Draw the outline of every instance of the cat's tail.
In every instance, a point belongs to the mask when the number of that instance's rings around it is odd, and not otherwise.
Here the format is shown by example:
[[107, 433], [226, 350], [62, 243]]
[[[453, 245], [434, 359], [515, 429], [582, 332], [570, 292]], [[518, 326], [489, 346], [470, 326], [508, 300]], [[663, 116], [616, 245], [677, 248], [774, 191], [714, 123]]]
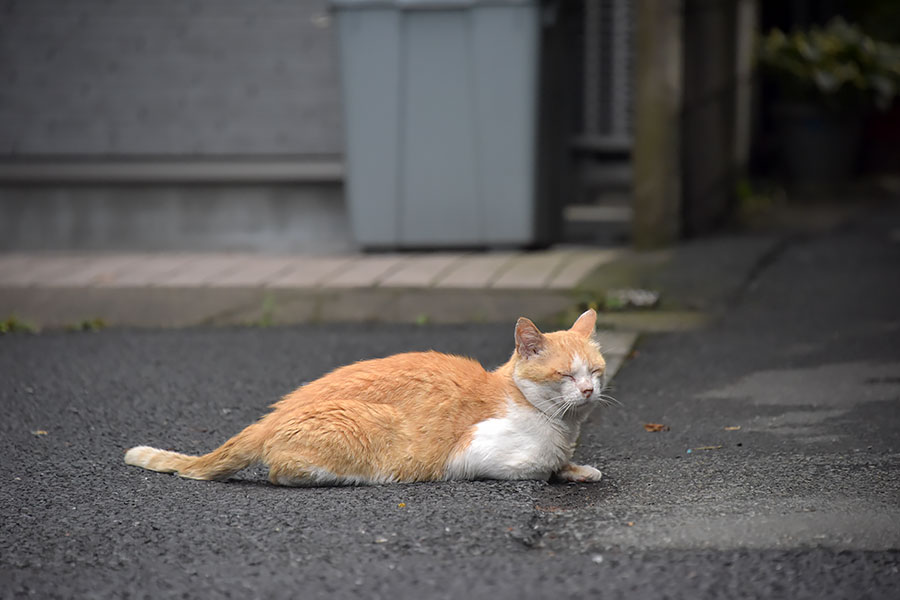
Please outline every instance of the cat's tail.
[[258, 461], [261, 457], [262, 444], [257, 431], [257, 424], [249, 426], [226, 442], [216, 450], [201, 456], [193, 456], [146, 446], [133, 447], [126, 452], [124, 459], [126, 464], [164, 473], [176, 473], [182, 477], [201, 480], [219, 480], [226, 479], [238, 471]]

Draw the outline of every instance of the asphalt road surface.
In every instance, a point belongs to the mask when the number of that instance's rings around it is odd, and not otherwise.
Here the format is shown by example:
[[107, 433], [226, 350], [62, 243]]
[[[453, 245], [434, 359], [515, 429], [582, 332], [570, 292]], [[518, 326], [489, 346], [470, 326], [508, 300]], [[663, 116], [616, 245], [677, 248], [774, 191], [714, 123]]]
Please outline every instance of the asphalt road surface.
[[[622, 406], [597, 413], [585, 427], [578, 456], [606, 473], [598, 485], [527, 482], [460, 482], [347, 488], [293, 489], [269, 485], [262, 469], [248, 470], [226, 483], [192, 481], [126, 467], [121, 454], [133, 444], [147, 444], [189, 452], [207, 452], [260, 415], [278, 396], [342, 363], [401, 351], [431, 348], [474, 356], [490, 366], [501, 363], [511, 350], [513, 314], [507, 324], [453, 327], [323, 326], [293, 328], [22, 334], [0, 337], [0, 596], [7, 597], [459, 598], [636, 597], [675, 598], [897, 598], [900, 585], [900, 221], [895, 212], [863, 220], [837, 233], [794, 240], [762, 270], [717, 325], [704, 331], [646, 336], [614, 382]], [[647, 433], [644, 423], [663, 423], [669, 431]]]

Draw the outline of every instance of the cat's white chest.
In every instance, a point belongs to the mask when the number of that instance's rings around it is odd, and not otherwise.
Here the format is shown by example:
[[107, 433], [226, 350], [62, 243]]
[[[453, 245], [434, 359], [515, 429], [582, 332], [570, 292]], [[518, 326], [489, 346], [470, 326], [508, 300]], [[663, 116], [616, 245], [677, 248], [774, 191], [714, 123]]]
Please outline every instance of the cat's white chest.
[[450, 457], [445, 467], [445, 478], [450, 479], [546, 479], [568, 462], [575, 433], [573, 428], [558, 423], [552, 424], [546, 415], [532, 408], [509, 401], [506, 415], [486, 420], [476, 425], [471, 442], [467, 447]]

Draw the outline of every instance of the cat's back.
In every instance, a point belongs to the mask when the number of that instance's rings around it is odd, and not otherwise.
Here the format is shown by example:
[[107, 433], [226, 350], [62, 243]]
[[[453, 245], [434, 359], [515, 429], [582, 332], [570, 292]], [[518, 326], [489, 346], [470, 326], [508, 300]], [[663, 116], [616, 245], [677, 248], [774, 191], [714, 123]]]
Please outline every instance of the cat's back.
[[404, 353], [357, 362], [337, 369], [295, 391], [287, 400], [293, 396], [296, 402], [313, 402], [319, 400], [343, 400], [369, 403], [402, 405], [410, 403], [460, 401], [477, 402], [493, 394], [494, 380], [480, 363], [470, 358], [430, 351]]

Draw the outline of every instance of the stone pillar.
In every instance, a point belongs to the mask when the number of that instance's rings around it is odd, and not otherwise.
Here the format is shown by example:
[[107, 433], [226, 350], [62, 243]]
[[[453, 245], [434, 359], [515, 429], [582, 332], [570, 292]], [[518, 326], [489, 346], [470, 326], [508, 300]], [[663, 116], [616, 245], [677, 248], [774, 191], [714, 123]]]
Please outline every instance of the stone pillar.
[[636, 60], [635, 137], [633, 154], [634, 172], [634, 200], [633, 238], [636, 248], [653, 248], [671, 244], [679, 238], [681, 231], [681, 117], [683, 88], [682, 0], [637, 0], [636, 47]]
[[758, 29], [758, 0], [738, 0], [736, 14], [736, 60], [735, 131], [734, 135], [735, 147], [735, 161], [738, 172], [743, 173], [748, 166], [751, 144], [754, 86], [753, 82], [754, 68], [754, 53], [756, 36]]

